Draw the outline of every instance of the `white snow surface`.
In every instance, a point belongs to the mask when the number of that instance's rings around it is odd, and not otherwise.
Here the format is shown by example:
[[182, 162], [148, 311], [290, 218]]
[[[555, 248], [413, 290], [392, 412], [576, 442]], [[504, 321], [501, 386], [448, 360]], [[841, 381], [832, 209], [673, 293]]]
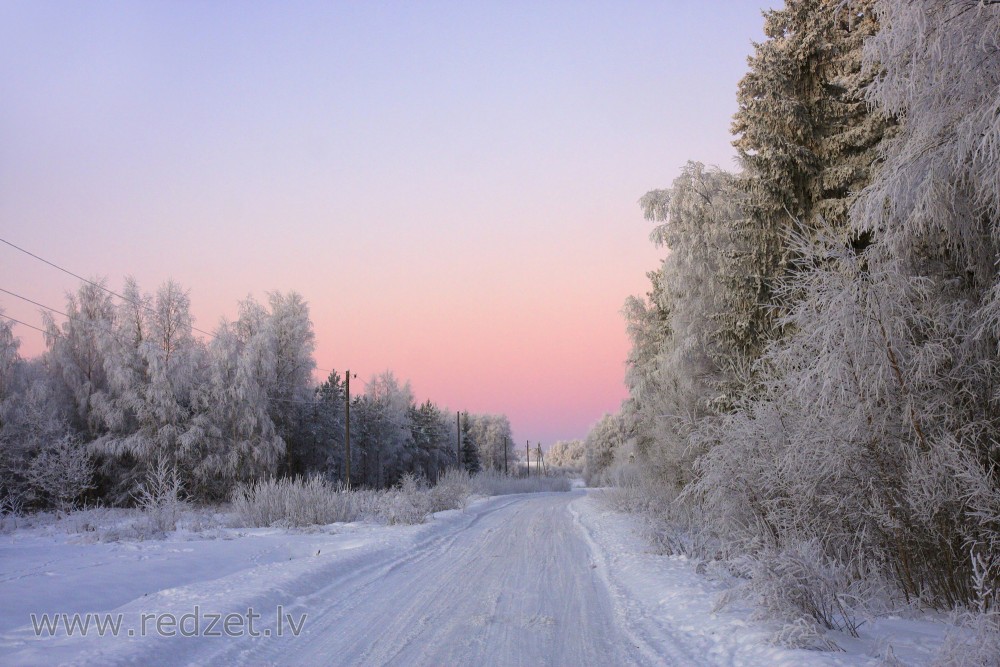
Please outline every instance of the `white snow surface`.
[[[464, 510], [438, 513], [426, 524], [402, 527], [339, 523], [306, 531], [279, 529], [224, 529], [211, 534], [173, 533], [164, 540], [83, 544], [77, 536], [22, 529], [0, 539], [0, 664], [96, 664], [497, 665], [875, 665], [879, 661], [865, 654], [865, 642], [845, 645], [846, 654], [776, 648], [767, 643], [769, 628], [747, 620], [748, 610], [713, 611], [722, 585], [696, 573], [693, 562], [649, 553], [630, 517], [607, 508], [586, 489], [567, 493], [537, 493], [477, 500]], [[142, 613], [189, 615], [197, 608], [201, 614], [258, 614], [258, 637], [138, 636]], [[29, 614], [102, 612], [124, 615], [120, 636], [35, 636]], [[903, 621], [895, 629], [885, 620], [879, 630], [893, 633], [895, 657], [923, 662], [939, 638], [938, 624]], [[301, 634], [276, 636], [278, 606], [296, 622], [305, 613]]]

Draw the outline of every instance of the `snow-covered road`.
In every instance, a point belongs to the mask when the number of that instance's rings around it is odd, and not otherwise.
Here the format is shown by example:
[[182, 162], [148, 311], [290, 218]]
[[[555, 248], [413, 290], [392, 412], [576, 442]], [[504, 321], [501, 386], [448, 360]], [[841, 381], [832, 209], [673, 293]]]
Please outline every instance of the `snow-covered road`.
[[303, 608], [311, 610], [306, 634], [263, 643], [248, 652], [240, 648], [217, 657], [242, 662], [281, 662], [287, 659], [298, 664], [503, 665], [619, 665], [643, 662], [642, 655], [617, 625], [609, 593], [596, 569], [584, 535], [566, 507], [575, 497], [568, 494], [536, 494], [528, 496], [510, 496], [472, 508], [464, 519], [421, 536], [409, 549], [381, 549], [351, 568], [339, 571], [308, 600], [301, 601]]
[[[629, 523], [582, 491], [497, 497], [478, 501], [465, 510], [446, 512], [419, 526], [336, 525], [300, 532], [266, 529], [239, 532], [212, 539], [177, 536], [159, 542], [96, 544], [51, 544], [51, 538], [25, 538], [0, 547], [0, 593], [14, 608], [0, 613], [0, 664], [55, 664], [540, 665], [756, 665], [865, 664], [865, 658], [782, 649], [765, 644], [764, 632], [745, 623], [745, 613], [715, 613], [713, 584], [695, 574], [687, 561], [648, 554]], [[24, 617], [40, 603], [39, 612], [95, 612], [119, 614], [124, 618], [118, 636], [64, 636], [37, 637]], [[211, 617], [231, 614], [244, 620], [223, 637], [205, 631]], [[154, 627], [162, 617], [182, 622]], [[156, 614], [142, 633], [142, 617]], [[46, 558], [37, 568], [33, 549]], [[302, 624], [301, 631], [291, 634], [289, 624]], [[258, 615], [248, 628], [247, 613]]]

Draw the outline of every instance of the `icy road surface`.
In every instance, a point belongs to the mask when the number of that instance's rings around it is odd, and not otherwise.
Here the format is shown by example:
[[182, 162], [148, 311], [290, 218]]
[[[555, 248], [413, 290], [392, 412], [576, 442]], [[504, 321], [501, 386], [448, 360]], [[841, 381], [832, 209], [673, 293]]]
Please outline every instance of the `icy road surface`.
[[[873, 664], [871, 657], [781, 649], [766, 644], [764, 631], [746, 622], [746, 612], [715, 613], [715, 585], [696, 574], [688, 561], [650, 554], [624, 516], [606, 509], [585, 491], [504, 496], [478, 501], [465, 510], [441, 513], [424, 525], [404, 527], [338, 524], [302, 532], [267, 529], [233, 531], [215, 539], [176, 535], [161, 541], [81, 545], [45, 535], [20, 537], [0, 547], [0, 664], [163, 664], [426, 665], [740, 665]], [[178, 619], [196, 608], [203, 614], [256, 613], [256, 636], [219, 637], [199, 635], [186, 637], [136, 633], [142, 613], [169, 614]], [[30, 611], [97, 612], [123, 615], [120, 636], [35, 637], [25, 618]], [[280, 606], [286, 618], [305, 622], [299, 634], [278, 636], [275, 612]]]

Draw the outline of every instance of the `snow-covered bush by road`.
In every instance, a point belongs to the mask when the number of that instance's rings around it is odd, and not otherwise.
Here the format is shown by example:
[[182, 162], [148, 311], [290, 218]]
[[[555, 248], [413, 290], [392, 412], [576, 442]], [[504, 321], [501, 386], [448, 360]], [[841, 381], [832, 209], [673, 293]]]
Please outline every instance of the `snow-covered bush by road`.
[[537, 476], [524, 478], [507, 476], [495, 471], [485, 471], [472, 478], [473, 489], [475, 493], [485, 496], [540, 492], [562, 492], [569, 491], [571, 486], [570, 480], [565, 477], [555, 477]]
[[422, 523], [428, 515], [441, 511], [464, 508], [471, 495], [489, 496], [550, 491], [570, 491], [569, 479], [552, 477], [514, 478], [489, 470], [472, 477], [462, 469], [450, 469], [442, 475], [437, 485], [430, 488], [422, 478], [409, 474], [405, 475], [397, 487], [385, 490], [356, 489], [348, 490], [319, 477], [268, 479], [237, 485], [232, 497], [232, 509], [239, 522], [248, 527], [282, 525], [294, 527], [366, 520], [392, 525]]
[[270, 526], [282, 522], [289, 526], [323, 525], [338, 522], [349, 522], [357, 518], [364, 503], [361, 497], [366, 493], [361, 491], [351, 494], [319, 477], [311, 477], [306, 479], [262, 479], [246, 484], [237, 485], [232, 496], [232, 510], [241, 522], [248, 527]]
[[429, 490], [430, 512], [436, 512], [456, 508], [460, 509], [465, 507], [472, 492], [472, 484], [470, 475], [463, 469], [457, 468], [450, 468], [441, 475], [435, 485]]

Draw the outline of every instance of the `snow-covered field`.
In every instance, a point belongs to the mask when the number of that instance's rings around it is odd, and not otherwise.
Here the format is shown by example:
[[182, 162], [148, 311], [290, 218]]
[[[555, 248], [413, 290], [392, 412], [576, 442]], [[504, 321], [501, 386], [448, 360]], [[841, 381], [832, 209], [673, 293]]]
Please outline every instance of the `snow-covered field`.
[[[766, 642], [772, 628], [747, 620], [751, 610], [739, 607], [713, 610], [725, 583], [697, 574], [691, 561], [649, 553], [630, 517], [608, 509], [592, 490], [482, 498], [464, 509], [441, 512], [425, 525], [388, 527], [363, 523], [331, 525], [310, 530], [213, 528], [202, 532], [177, 531], [160, 540], [93, 543], [87, 534], [68, 534], [46, 527], [16, 530], [0, 539], [0, 664], [175, 664], [628, 665], [876, 665], [891, 643], [893, 655], [905, 664], [928, 663], [943, 632], [941, 623], [884, 620], [863, 629], [861, 641], [837, 637], [846, 654], [776, 648]], [[86, 636], [68, 636], [62, 615], [95, 613], [122, 621], [115, 636], [99, 636], [93, 616]], [[55, 636], [37, 637], [30, 616], [59, 614]]]

